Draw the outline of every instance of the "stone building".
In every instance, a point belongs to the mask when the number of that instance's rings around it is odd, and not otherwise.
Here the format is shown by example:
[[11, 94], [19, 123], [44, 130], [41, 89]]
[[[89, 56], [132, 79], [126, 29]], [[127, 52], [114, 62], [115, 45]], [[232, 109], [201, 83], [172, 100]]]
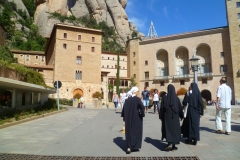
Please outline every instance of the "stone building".
[[[101, 92], [101, 53], [102, 35], [102, 31], [94, 29], [84, 28], [80, 27], [61, 24], [55, 24], [52, 31], [51, 35], [46, 48], [46, 66], [53, 66], [53, 80], [51, 83], [47, 83], [48, 85], [53, 86], [53, 82], [58, 80], [62, 82], [62, 86], [59, 93], [60, 98], [65, 98], [70, 99], [74, 97], [74, 95], [78, 93], [84, 97], [86, 104], [92, 103], [92, 94], [97, 91]], [[56, 95], [52, 95], [52, 96], [56, 98]], [[45, 72], [42, 73], [45, 74]]]
[[1, 23], [0, 26], [0, 45], [5, 45], [5, 43], [7, 31], [3, 25]]
[[232, 61], [233, 77], [234, 93], [235, 98], [239, 103], [240, 101], [240, 19], [240, 0], [226, 0], [227, 14], [229, 30], [231, 46], [231, 56], [230, 54]]
[[[116, 91], [116, 82], [117, 64], [117, 57], [118, 57], [117, 53], [107, 52], [102, 51], [101, 58], [101, 62], [102, 80], [102, 87], [103, 93], [107, 93], [109, 99], [113, 98], [112, 97], [112, 93], [109, 93], [108, 88], [108, 84], [112, 84], [114, 86], [113, 91]], [[125, 53], [121, 53], [119, 57], [120, 61], [119, 60], [120, 70], [120, 84], [119, 89], [128, 88], [130, 79], [131, 78], [127, 77], [127, 56]], [[108, 73], [106, 76], [108, 77], [104, 77], [103, 73]], [[108, 97], [104, 96], [104, 99]], [[107, 80], [107, 81], [105, 80], [106, 78]]]
[[153, 39], [148, 39], [141, 41], [138, 39], [129, 40], [127, 45], [128, 65], [128, 77], [134, 76], [141, 90], [143, 90], [144, 86], [149, 86], [150, 89], [153, 88], [166, 92], [168, 84], [174, 84], [176, 91], [182, 88], [188, 89], [193, 80], [193, 74], [190, 68], [190, 62], [189, 60], [195, 53], [199, 60], [198, 82], [199, 88], [203, 96], [207, 100], [215, 99], [215, 94], [221, 77], [227, 77], [228, 85], [232, 88], [234, 88], [231, 52], [230, 40], [228, 27], [217, 28], [186, 33], [161, 37]]

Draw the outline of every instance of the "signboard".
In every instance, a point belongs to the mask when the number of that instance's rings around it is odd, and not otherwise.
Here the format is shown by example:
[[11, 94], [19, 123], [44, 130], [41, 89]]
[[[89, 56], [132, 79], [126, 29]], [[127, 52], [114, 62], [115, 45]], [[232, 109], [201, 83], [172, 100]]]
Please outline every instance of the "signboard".
[[[55, 88], [61, 88], [62, 84], [61, 81], [56, 81], [54, 82], [54, 86]], [[57, 85], [59, 85], [57, 86]], [[58, 84], [57, 83], [58, 83]]]

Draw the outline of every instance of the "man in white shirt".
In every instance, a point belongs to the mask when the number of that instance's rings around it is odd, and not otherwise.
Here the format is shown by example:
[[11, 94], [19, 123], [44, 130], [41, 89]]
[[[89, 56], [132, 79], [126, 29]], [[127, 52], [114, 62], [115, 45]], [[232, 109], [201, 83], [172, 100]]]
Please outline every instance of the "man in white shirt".
[[224, 77], [222, 77], [220, 81], [220, 85], [221, 84], [218, 88], [217, 92], [216, 109], [216, 120], [215, 122], [217, 131], [215, 132], [219, 134], [223, 133], [222, 128], [221, 116], [223, 112], [225, 115], [226, 120], [225, 133], [226, 135], [230, 135], [231, 129], [231, 105], [232, 95], [232, 91], [230, 87], [226, 85], [226, 78]]

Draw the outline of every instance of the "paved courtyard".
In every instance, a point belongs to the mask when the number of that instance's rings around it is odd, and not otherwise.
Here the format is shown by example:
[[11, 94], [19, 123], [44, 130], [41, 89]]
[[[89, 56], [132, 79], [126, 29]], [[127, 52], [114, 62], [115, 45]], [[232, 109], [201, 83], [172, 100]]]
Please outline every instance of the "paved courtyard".
[[214, 117], [210, 115], [206, 115], [201, 118], [201, 129], [200, 133], [201, 137], [201, 141], [195, 146], [188, 145], [181, 143], [176, 147], [180, 148], [174, 152], [167, 152], [163, 151], [164, 142], [160, 141], [161, 137], [161, 123], [157, 114], [147, 113], [144, 122], [143, 142], [141, 152], [133, 152], [129, 155], [125, 154], [126, 147], [124, 139], [125, 139], [125, 135], [119, 132], [122, 128], [122, 120], [119, 109], [116, 114], [115, 111], [111, 109], [101, 109], [97, 110], [93, 109], [84, 109], [70, 108], [69, 111], [24, 123], [6, 128], [0, 130], [0, 153], [16, 153], [25, 154], [71, 156], [140, 156], [147, 157], [170, 156], [197, 156], [201, 159], [231, 159], [240, 160], [240, 120], [232, 120], [232, 133], [228, 136], [224, 134], [220, 135], [213, 133], [215, 130], [215, 126]]

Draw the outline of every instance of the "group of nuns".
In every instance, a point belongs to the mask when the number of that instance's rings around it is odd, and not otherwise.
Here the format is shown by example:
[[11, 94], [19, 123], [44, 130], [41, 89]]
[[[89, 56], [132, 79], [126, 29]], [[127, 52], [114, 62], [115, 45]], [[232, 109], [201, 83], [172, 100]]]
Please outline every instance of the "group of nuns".
[[[189, 144], [196, 145], [200, 138], [199, 132], [200, 118], [203, 114], [203, 101], [200, 92], [196, 83], [191, 83], [189, 90], [185, 95], [182, 103], [184, 107], [187, 106], [187, 113], [185, 118], [183, 112], [183, 108], [179, 99], [176, 94], [175, 88], [172, 84], [168, 84], [167, 93], [162, 96], [161, 106], [159, 114], [159, 118], [162, 122], [162, 140], [166, 139], [167, 144], [164, 148], [165, 151], [175, 151], [178, 149], [175, 145], [180, 143], [181, 137], [181, 133], [185, 139], [185, 143]], [[137, 87], [133, 87], [130, 91], [132, 95], [126, 99], [121, 115], [123, 117], [123, 121], [125, 121], [125, 132], [127, 147], [127, 154], [131, 153], [131, 151], [140, 149], [142, 144], [143, 128], [143, 118], [145, 115], [145, 110], [140, 98], [136, 96], [139, 92], [139, 89]], [[180, 120], [184, 119], [181, 128], [180, 126]]]

